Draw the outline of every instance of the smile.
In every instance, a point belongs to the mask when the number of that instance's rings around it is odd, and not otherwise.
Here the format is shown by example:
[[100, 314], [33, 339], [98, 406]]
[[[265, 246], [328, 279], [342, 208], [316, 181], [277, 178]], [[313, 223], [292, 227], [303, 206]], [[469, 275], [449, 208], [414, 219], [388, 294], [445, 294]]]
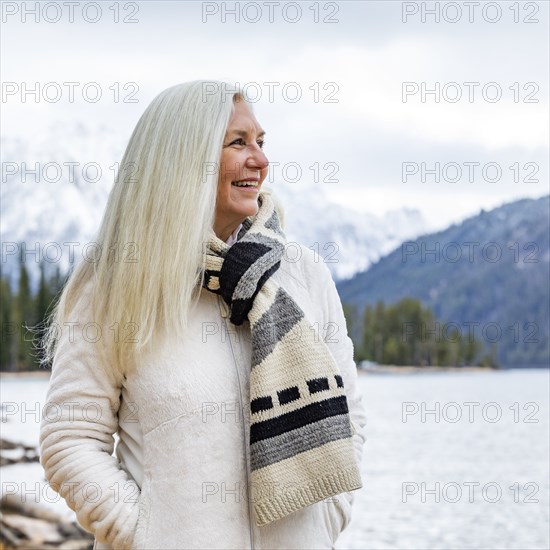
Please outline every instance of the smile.
[[231, 182], [231, 185], [238, 187], [248, 187], [257, 188], [258, 186], [258, 182], [256, 181], [237, 181], [235, 182]]

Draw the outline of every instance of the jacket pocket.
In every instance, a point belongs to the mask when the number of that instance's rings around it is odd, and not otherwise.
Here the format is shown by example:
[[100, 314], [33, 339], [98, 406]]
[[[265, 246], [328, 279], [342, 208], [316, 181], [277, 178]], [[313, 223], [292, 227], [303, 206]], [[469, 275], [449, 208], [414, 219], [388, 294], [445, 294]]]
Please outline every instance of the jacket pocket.
[[349, 493], [340, 493], [321, 502], [325, 510], [325, 516], [326, 526], [333, 544], [337, 541], [341, 533], [347, 526], [351, 519], [351, 504], [348, 498]]
[[145, 472], [144, 474], [141, 491], [139, 499], [139, 511], [137, 523], [136, 523], [134, 540], [132, 546], [132, 550], [144, 550], [148, 548], [147, 543], [147, 537], [149, 525], [150, 505], [150, 481], [151, 477], [149, 472]]

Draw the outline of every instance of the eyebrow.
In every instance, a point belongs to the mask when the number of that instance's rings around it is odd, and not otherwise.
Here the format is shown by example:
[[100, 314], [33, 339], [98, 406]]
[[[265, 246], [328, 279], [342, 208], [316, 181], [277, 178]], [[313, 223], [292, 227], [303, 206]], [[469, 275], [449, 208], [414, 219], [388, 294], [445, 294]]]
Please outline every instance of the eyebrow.
[[[228, 133], [233, 134], [234, 134], [238, 135], [242, 137], [246, 137], [248, 135], [248, 131], [244, 130], [233, 130]], [[266, 132], [263, 130], [262, 130], [258, 133], [258, 137], [262, 137], [265, 136]]]

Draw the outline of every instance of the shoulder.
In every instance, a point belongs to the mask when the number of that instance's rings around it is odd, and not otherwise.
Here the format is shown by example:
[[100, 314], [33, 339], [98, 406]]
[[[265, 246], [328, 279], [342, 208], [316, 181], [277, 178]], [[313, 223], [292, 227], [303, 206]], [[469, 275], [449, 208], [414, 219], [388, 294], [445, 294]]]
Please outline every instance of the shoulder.
[[65, 296], [66, 304], [65, 315], [70, 322], [82, 323], [98, 321], [93, 317], [93, 295], [95, 288], [93, 277], [86, 280], [75, 282], [65, 287]]
[[333, 277], [325, 260], [316, 250], [296, 242], [288, 242], [285, 252], [281, 261], [281, 267], [275, 275], [277, 280], [296, 300], [312, 321], [319, 322], [324, 326], [330, 322], [336, 322], [339, 326], [344, 322], [341, 301]]
[[330, 288], [332, 281], [332, 276], [322, 256], [320, 256], [316, 250], [296, 241], [287, 241], [281, 262], [281, 270], [288, 275], [298, 279], [304, 286], [313, 291], [329, 286]]

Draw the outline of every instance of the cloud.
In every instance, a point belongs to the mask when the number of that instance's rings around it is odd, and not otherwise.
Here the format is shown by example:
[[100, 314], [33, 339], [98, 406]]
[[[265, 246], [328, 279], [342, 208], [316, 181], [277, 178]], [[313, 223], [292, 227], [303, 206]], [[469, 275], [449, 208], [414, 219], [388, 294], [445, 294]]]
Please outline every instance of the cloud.
[[[139, 2], [139, 24], [116, 24], [104, 18], [97, 24], [81, 23], [23, 24], [11, 19], [3, 28], [1, 61], [4, 82], [98, 82], [104, 95], [99, 103], [63, 100], [55, 103], [26, 101], [14, 97], [4, 103], [2, 132], [30, 141], [49, 131], [51, 123], [104, 122], [117, 130], [122, 150], [137, 120], [149, 102], [163, 89], [179, 82], [201, 78], [234, 79], [263, 95], [255, 107], [258, 119], [267, 131], [267, 151], [273, 162], [300, 162], [305, 177], [311, 179], [314, 164], [338, 163], [338, 183], [326, 186], [333, 199], [364, 210], [381, 211], [410, 205], [444, 219], [514, 198], [541, 193], [549, 175], [541, 168], [538, 185], [512, 185], [509, 181], [493, 186], [450, 185], [432, 186], [412, 181], [406, 188], [400, 179], [402, 162], [494, 161], [508, 167], [507, 162], [535, 162], [545, 168], [548, 157], [548, 52], [545, 22], [548, 18], [548, 6], [540, 2], [539, 25], [514, 24], [510, 7], [503, 2], [503, 18], [499, 23], [473, 22], [423, 24], [418, 17], [405, 24], [401, 20], [401, 2], [346, 2], [338, 4], [338, 24], [314, 23], [304, 3], [304, 18], [294, 25], [280, 19], [253, 24], [212, 21], [203, 24], [200, 2]], [[448, 97], [454, 97], [457, 82], [464, 98], [455, 103], [428, 95], [425, 102], [420, 101], [422, 82], [432, 89], [437, 81]], [[114, 87], [136, 82], [138, 103], [114, 102]], [[494, 104], [484, 99], [480, 91], [489, 82], [496, 82], [502, 91], [502, 99]], [[403, 82], [410, 82], [419, 91], [402, 101]], [[532, 88], [524, 88], [530, 81], [539, 86], [534, 95], [538, 103], [523, 102]], [[473, 104], [466, 99], [469, 90], [464, 82], [477, 82]], [[296, 87], [303, 94], [298, 102], [288, 99]]]

